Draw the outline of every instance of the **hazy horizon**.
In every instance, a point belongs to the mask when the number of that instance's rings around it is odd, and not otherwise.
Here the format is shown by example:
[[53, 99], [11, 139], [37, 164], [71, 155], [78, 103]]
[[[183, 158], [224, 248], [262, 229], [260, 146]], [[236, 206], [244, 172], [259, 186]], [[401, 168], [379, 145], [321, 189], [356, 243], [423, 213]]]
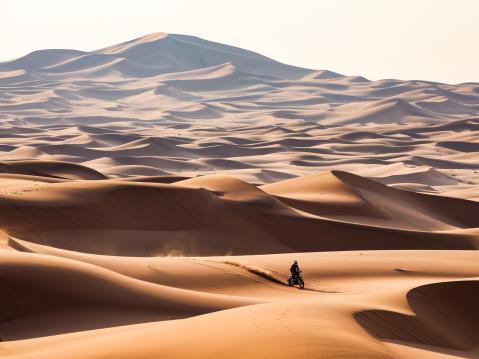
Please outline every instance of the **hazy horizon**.
[[0, 24], [0, 30], [6, 35], [0, 54], [0, 62], [10, 61], [36, 50], [58, 48], [67, 48], [88, 51], [123, 42], [155, 32], [163, 32], [190, 35], [254, 51], [288, 64], [314, 69], [325, 69], [348, 75], [361, 75], [373, 80], [384, 78], [417, 79], [450, 83], [479, 82], [479, 74], [475, 60], [479, 55], [479, 44], [476, 40], [475, 14], [479, 13], [479, 2], [470, 0], [450, 1], [418, 1], [387, 2], [375, 0], [303, 1], [300, 6], [292, 1], [264, 1], [258, 4], [248, 0], [236, 6], [213, 0], [200, 3], [184, 0], [173, 3], [161, 3], [157, 1], [141, 0], [130, 3], [107, 0], [97, 3], [90, 1], [81, 2], [50, 0], [40, 2], [28, 0], [7, 0], [2, 3], [5, 15]]

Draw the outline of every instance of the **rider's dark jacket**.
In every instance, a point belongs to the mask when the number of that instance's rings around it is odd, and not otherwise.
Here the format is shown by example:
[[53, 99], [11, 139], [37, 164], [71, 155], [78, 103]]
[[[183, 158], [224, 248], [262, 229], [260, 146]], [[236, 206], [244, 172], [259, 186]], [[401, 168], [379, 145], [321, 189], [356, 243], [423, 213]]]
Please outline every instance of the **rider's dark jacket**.
[[290, 269], [291, 274], [292, 276], [296, 276], [299, 275], [300, 271], [299, 267], [297, 263], [293, 263]]

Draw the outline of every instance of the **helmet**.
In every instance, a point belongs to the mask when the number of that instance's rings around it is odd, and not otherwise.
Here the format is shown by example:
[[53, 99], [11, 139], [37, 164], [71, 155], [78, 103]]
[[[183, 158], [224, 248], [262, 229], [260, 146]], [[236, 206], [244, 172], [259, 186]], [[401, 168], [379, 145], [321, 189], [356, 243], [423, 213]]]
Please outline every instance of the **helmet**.
[[297, 264], [297, 260], [294, 260], [294, 264]]

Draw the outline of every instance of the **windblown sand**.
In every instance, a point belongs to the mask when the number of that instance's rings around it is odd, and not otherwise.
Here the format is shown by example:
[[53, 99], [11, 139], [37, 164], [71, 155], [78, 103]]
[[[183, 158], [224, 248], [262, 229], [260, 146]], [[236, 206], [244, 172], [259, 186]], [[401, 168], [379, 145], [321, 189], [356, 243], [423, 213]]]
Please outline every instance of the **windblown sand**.
[[[0, 65], [0, 357], [11, 359], [36, 358], [385, 358], [470, 358], [479, 356], [479, 214], [479, 83], [451, 85], [421, 81], [374, 80], [288, 66], [255, 53], [193, 37], [159, 33], [96, 51], [42, 50]], [[299, 260], [306, 283], [304, 291], [285, 285], [293, 259]]]

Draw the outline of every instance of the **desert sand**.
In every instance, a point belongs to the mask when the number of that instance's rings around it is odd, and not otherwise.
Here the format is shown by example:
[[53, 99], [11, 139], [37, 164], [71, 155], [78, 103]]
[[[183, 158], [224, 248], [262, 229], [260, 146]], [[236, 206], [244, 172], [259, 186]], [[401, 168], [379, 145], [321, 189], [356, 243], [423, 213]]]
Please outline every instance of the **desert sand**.
[[[286, 65], [253, 52], [189, 36], [158, 33], [92, 52], [73, 50], [40, 50], [0, 65], [0, 357], [11, 359], [36, 358], [295, 358], [479, 358], [479, 251], [479, 83], [450, 85], [423, 81], [368, 80], [360, 76], [346, 76], [325, 70], [317, 71]], [[292, 260], [298, 260], [306, 283], [304, 290], [286, 285]]]

